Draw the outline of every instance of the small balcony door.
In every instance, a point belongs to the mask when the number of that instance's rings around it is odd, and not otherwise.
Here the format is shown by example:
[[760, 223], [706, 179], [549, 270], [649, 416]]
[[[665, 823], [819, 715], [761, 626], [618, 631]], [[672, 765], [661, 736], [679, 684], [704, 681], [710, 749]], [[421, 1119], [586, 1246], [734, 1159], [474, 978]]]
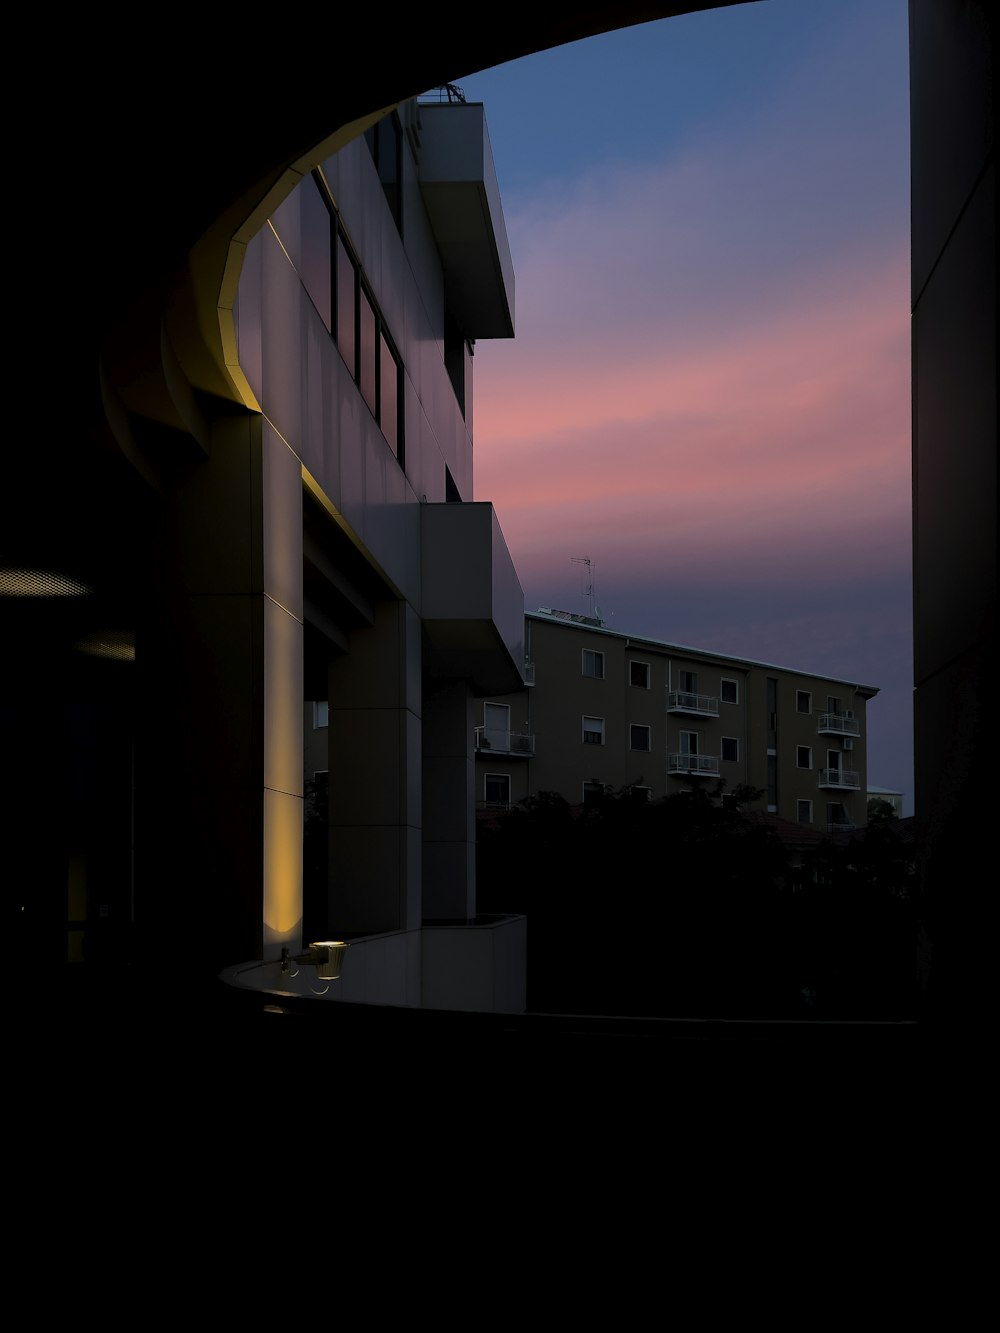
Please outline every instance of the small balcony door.
[[484, 723], [483, 738], [488, 748], [500, 751], [507, 751], [509, 747], [510, 721], [510, 706], [487, 703], [484, 706]]

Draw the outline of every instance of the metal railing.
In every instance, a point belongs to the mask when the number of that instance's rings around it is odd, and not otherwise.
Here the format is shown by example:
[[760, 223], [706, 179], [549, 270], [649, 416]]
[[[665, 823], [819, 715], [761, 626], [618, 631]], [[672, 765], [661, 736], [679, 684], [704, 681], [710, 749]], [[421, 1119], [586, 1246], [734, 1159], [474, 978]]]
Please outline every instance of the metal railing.
[[533, 734], [519, 733], [481, 726], [475, 728], [475, 746], [476, 750], [515, 755], [533, 755], [535, 748], [535, 738]]
[[670, 753], [668, 757], [668, 769], [669, 773], [699, 776], [719, 776], [720, 768], [720, 760], [718, 756], [695, 754]]
[[860, 736], [860, 721], [852, 716], [840, 713], [825, 713], [820, 715], [818, 723], [818, 732], [852, 736]]
[[719, 697], [710, 696], [678, 690], [668, 690], [668, 710], [719, 717]]
[[820, 788], [858, 789], [860, 785], [860, 774], [854, 771], [831, 768], [819, 769], [819, 784]]

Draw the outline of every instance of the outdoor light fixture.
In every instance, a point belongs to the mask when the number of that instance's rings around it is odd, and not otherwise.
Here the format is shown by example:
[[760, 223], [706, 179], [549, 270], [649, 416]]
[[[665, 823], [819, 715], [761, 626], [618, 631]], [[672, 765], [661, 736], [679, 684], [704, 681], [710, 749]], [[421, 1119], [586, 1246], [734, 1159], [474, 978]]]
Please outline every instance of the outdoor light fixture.
[[[348, 945], [345, 941], [327, 941], [311, 942], [307, 952], [291, 955], [287, 948], [282, 949], [280, 966], [282, 974], [291, 977], [297, 976], [299, 969], [291, 970], [293, 964], [311, 966], [315, 967], [317, 980], [328, 982], [340, 979], [342, 961]], [[330, 986], [326, 986], [323, 991], [313, 992], [317, 994], [325, 994]]]

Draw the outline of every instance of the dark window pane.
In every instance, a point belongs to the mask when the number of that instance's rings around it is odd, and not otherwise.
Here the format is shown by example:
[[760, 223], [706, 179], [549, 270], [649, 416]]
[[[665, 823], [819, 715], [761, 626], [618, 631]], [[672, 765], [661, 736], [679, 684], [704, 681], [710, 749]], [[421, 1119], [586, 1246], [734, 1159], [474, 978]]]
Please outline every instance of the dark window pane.
[[360, 364], [359, 383], [362, 393], [372, 412], [376, 414], [376, 321], [374, 312], [366, 294], [362, 291], [360, 295], [360, 335], [359, 358]]
[[351, 376], [354, 377], [356, 366], [356, 338], [355, 323], [356, 301], [356, 270], [341, 238], [337, 237], [337, 343]]
[[398, 439], [398, 367], [394, 356], [384, 336], [381, 336], [381, 347], [380, 413], [379, 418], [383, 433], [394, 454], [399, 458]]

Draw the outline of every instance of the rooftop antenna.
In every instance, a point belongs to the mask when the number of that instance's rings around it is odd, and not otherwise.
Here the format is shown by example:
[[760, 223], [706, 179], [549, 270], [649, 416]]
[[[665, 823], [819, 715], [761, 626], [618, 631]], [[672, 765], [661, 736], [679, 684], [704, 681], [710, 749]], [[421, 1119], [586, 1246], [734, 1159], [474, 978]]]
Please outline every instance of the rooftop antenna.
[[572, 557], [571, 561], [581, 566], [582, 581], [583, 585], [582, 590], [588, 601], [589, 615], [591, 619], [601, 619], [599, 608], [596, 602], [596, 594], [594, 570], [592, 560], [587, 557]]

